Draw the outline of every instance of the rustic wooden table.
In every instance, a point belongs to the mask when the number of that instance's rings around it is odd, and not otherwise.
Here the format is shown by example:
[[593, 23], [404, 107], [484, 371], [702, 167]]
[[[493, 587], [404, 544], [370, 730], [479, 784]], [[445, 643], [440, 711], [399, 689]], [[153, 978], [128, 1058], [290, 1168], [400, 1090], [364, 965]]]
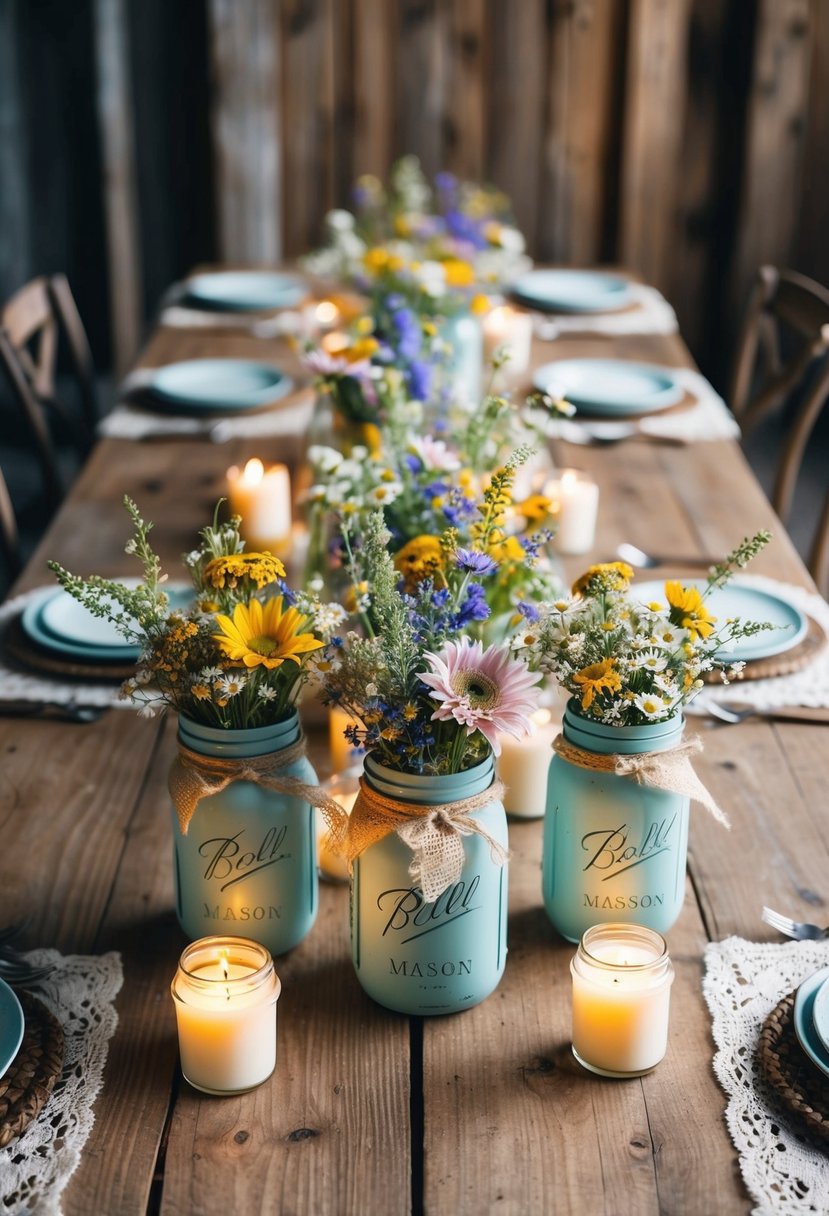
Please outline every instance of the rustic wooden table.
[[[750, 1207], [723, 1119], [724, 1098], [713, 1076], [710, 1021], [700, 993], [705, 942], [735, 933], [759, 940], [773, 936], [759, 921], [763, 901], [811, 920], [828, 897], [829, 828], [822, 812], [829, 775], [829, 752], [820, 726], [757, 722], [707, 729], [699, 771], [734, 824], [729, 834], [697, 808], [693, 815], [685, 908], [668, 941], [676, 970], [668, 1054], [653, 1074], [625, 1082], [605, 1081], [582, 1072], [570, 1055], [570, 945], [559, 939], [543, 913], [540, 888], [541, 822], [512, 823], [508, 963], [502, 984], [486, 1002], [462, 1015], [419, 1021], [388, 1013], [361, 993], [349, 961], [346, 887], [323, 884], [318, 922], [304, 943], [276, 964], [282, 980], [277, 1073], [245, 1096], [222, 1099], [199, 1096], [180, 1078], [170, 983], [184, 939], [174, 919], [166, 773], [174, 751], [175, 725], [115, 709], [88, 726], [4, 719], [0, 723], [1, 921], [28, 914], [27, 945], [53, 945], [65, 952], [121, 951], [126, 975], [93, 1132], [63, 1200], [66, 1216], [145, 1213], [457, 1214], [596, 1213], [743, 1213]], [[622, 539], [665, 552], [719, 554], [761, 526], [776, 532], [755, 570], [809, 586], [808, 576], [734, 443], [701, 443], [682, 448], [637, 439], [612, 448], [556, 446], [557, 462], [589, 469], [602, 488], [596, 552], [567, 564], [570, 574], [612, 554]], [[173, 577], [224, 488], [225, 468], [255, 453], [271, 460], [293, 455], [284, 442], [106, 441], [98, 445], [16, 589], [50, 582], [44, 561], [53, 556], [78, 572], [136, 573], [124, 550], [129, 522], [119, 503], [127, 491], [156, 525], [152, 536]], [[290, 359], [284, 345], [233, 333], [156, 329], [141, 360], [148, 366], [206, 354]], [[610, 355], [684, 365], [691, 361], [679, 337], [578, 338], [536, 345], [536, 361], [579, 355]], [[315, 743], [321, 776], [327, 772], [327, 754]]]

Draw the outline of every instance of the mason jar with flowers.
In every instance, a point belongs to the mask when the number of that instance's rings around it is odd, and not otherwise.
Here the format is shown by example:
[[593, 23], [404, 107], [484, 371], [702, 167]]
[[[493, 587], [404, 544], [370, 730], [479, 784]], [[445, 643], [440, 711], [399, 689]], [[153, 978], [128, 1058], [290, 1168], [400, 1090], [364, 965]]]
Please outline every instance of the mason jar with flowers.
[[495, 990], [506, 960], [507, 832], [500, 785], [493, 770], [501, 731], [520, 738], [531, 731], [531, 714], [538, 704], [537, 677], [503, 645], [485, 647], [473, 635], [485, 601], [481, 585], [495, 567], [485, 550], [459, 549], [451, 533], [445, 536], [443, 561], [401, 576], [388, 551], [388, 536], [381, 513], [368, 519], [359, 551], [352, 553], [354, 582], [364, 588], [359, 605], [363, 628], [334, 641], [324, 652], [323, 699], [346, 709], [358, 721], [347, 730], [352, 743], [365, 749], [364, 771], [342, 851], [350, 866], [352, 958], [359, 983], [372, 998], [394, 1011], [422, 1015], [451, 1013], [474, 1006]]
[[244, 552], [238, 517], [203, 529], [201, 545], [184, 559], [193, 583], [193, 599], [188, 608], [171, 610], [159, 561], [148, 540], [149, 529], [132, 500], [124, 499], [135, 530], [126, 550], [141, 559], [144, 575], [137, 587], [98, 577], [80, 579], [55, 563], [49, 563], [63, 587], [95, 615], [111, 620], [125, 637], [142, 647], [135, 675], [124, 683], [122, 693], [146, 718], [170, 707], [178, 714], [178, 751], [170, 772], [176, 911], [181, 928], [192, 939], [219, 932], [231, 932], [263, 943], [273, 955], [284, 953], [304, 938], [316, 918], [318, 898], [314, 807], [320, 807], [335, 835], [344, 822], [341, 808], [321, 791], [307, 755], [295, 703], [307, 675], [307, 662], [322, 646], [345, 614], [340, 607], [297, 596], [285, 585], [283, 563], [269, 553]]
[[631, 567], [621, 561], [592, 566], [576, 583], [570, 596], [536, 606], [513, 643], [534, 667], [555, 678], [570, 695], [549, 769], [541, 877], [546, 910], [555, 928], [569, 941], [578, 941], [589, 926], [603, 922], [634, 922], [664, 934], [676, 921], [683, 904], [690, 800], [700, 801], [721, 823], [727, 820], [693, 769], [691, 757], [702, 746], [698, 739], [683, 740], [683, 707], [701, 690], [705, 674], [719, 670], [727, 683], [744, 664], [721, 664], [716, 653], [727, 645], [771, 626], [761, 622], [717, 621], [706, 600], [769, 541], [769, 534], [762, 532], [742, 542], [722, 563], [713, 567], [703, 588], [667, 580], [662, 600], [644, 603], [637, 596]]

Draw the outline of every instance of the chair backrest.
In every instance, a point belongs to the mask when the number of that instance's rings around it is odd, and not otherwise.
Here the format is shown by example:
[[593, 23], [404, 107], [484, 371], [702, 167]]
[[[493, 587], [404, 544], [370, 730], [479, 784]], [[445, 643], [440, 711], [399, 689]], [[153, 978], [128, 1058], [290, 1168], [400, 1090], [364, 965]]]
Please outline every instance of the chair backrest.
[[5, 561], [9, 576], [14, 579], [22, 568], [22, 560], [17, 520], [3, 472], [0, 469], [0, 539], [4, 553]]
[[[65, 275], [36, 278], [18, 290], [0, 310], [0, 325], [7, 338], [5, 355], [13, 351], [23, 376], [37, 401], [52, 407], [69, 424], [75, 444], [85, 454], [91, 445], [98, 418], [94, 385], [94, 368], [86, 334]], [[58, 348], [60, 339], [64, 341], [72, 374], [77, 386], [81, 409], [79, 415], [67, 409], [57, 393]]]
[[[792, 403], [793, 412], [778, 459], [772, 498], [773, 506], [784, 523], [788, 518], [803, 458], [821, 411], [829, 398], [829, 290], [804, 275], [764, 265], [759, 271], [746, 316], [735, 362], [730, 397], [731, 406], [746, 438], [766, 417]], [[825, 595], [829, 573], [829, 489], [807, 562], [816, 583]]]

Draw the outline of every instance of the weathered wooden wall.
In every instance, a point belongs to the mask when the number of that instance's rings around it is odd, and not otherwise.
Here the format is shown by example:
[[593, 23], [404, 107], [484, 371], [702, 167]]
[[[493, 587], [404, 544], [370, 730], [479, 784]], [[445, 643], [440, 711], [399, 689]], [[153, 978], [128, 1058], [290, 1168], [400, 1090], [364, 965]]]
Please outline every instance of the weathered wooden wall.
[[[493, 181], [512, 195], [516, 216], [537, 259], [567, 263], [622, 262], [662, 289], [678, 310], [684, 333], [704, 368], [722, 383], [735, 325], [754, 269], [763, 260], [793, 266], [829, 283], [829, 249], [823, 235], [829, 208], [829, 0], [177, 0], [79, 0], [97, 50], [77, 53], [97, 64], [97, 141], [102, 172], [84, 179], [90, 209], [107, 217], [111, 329], [119, 361], [131, 358], [136, 316], [148, 316], [163, 283], [197, 257], [253, 262], [296, 256], [318, 241], [323, 215], [332, 205], [348, 205], [350, 184], [361, 171], [384, 175], [397, 155], [414, 151], [430, 173], [442, 168]], [[22, 161], [20, 90], [32, 121], [31, 91], [18, 66], [0, 84], [0, 118], [11, 135], [3, 162], [13, 171]], [[50, 24], [66, 20], [66, 8], [52, 0], [0, 0], [2, 29], [24, 24], [30, 46], [38, 10], [47, 42]], [[39, 247], [31, 229], [38, 213], [13, 177], [3, 215], [19, 223], [31, 250]], [[0, 256], [3, 292], [25, 262], [18, 251]], [[166, 123], [176, 132], [178, 156], [173, 155]]]

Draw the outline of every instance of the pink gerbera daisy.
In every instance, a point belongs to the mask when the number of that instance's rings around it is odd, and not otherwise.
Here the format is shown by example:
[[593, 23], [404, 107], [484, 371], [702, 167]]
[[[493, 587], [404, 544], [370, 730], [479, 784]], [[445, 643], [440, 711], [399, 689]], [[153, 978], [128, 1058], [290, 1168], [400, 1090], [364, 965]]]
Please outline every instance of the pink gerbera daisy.
[[447, 643], [439, 654], [425, 653], [431, 671], [419, 673], [419, 678], [432, 689], [431, 698], [442, 703], [432, 716], [432, 720], [448, 721], [453, 719], [466, 728], [467, 736], [479, 730], [491, 745], [496, 756], [500, 754], [498, 731], [504, 731], [518, 740], [532, 731], [530, 715], [538, 707], [540, 690], [534, 687], [540, 677], [529, 671], [523, 662], [512, 658], [508, 649], [493, 644], [484, 651], [480, 642], [473, 642], [465, 636], [460, 641]]

